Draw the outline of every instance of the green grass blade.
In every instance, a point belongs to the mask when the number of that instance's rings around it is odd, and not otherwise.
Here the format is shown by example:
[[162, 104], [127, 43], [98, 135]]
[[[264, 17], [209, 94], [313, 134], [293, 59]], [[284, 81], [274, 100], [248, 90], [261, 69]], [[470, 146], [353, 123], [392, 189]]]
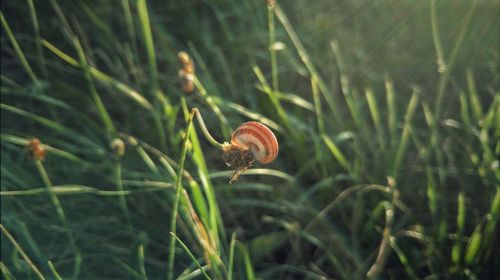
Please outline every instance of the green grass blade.
[[53, 274], [55, 279], [58, 280], [63, 280], [63, 279], [57, 271], [55, 267], [52, 262], [52, 261], [49, 260], [48, 263], [48, 265]]
[[277, 60], [277, 54], [274, 45], [276, 40], [275, 27], [274, 9], [274, 5], [269, 2], [267, 6], [268, 14], [268, 19], [269, 41], [269, 46], [268, 46], [270, 54], [271, 65], [272, 79], [273, 91], [277, 92], [279, 89], [278, 65]]
[[[137, 10], [139, 17], [139, 21], [141, 25], [143, 36], [145, 46], [147, 51], [149, 71], [149, 78], [150, 88], [149, 86], [150, 95], [156, 98], [157, 103], [164, 106], [168, 103], [168, 99], [164, 95], [159, 86], [158, 73], [156, 61], [156, 57], [152, 33], [146, 1], [147, 0], [139, 0], [137, 4]], [[164, 151], [166, 148], [166, 140], [162, 121], [158, 113], [155, 111], [153, 115], [161, 147]]]
[[139, 270], [141, 275], [143, 279], [148, 279], [145, 268], [144, 261], [144, 245], [142, 244], [141, 243], [138, 247], [138, 253], [137, 251], [138, 258]]
[[136, 33], [135, 31], [133, 18], [130, 6], [130, 1], [128, 0], [123, 0], [121, 1], [124, 14], [127, 27], [127, 31], [129, 39], [131, 42], [132, 48], [132, 52], [136, 54], [138, 54], [138, 49], [137, 44]]
[[155, 163], [148, 154], [141, 146], [137, 146], [136, 149], [137, 152], [140, 156], [146, 165], [157, 178], [160, 178], [160, 172], [158, 168]]
[[[117, 90], [133, 100], [146, 109], [151, 110], [153, 109], [149, 101], [136, 91], [125, 84], [93, 67], [89, 67], [89, 71], [92, 76], [103, 83], [111, 86]], [[79, 67], [78, 61], [66, 54], [50, 43], [46, 40], [42, 40], [42, 44], [56, 55], [67, 63], [74, 67]]]
[[496, 232], [495, 230], [500, 219], [500, 187], [497, 186], [495, 195], [492, 201], [490, 211], [486, 216], [487, 220], [486, 225], [484, 231], [484, 238], [483, 247], [486, 255], [490, 255], [495, 250], [493, 245], [494, 239], [496, 236]]
[[340, 74], [340, 82], [344, 98], [354, 122], [358, 128], [362, 128], [362, 120], [361, 115], [359, 111], [359, 104], [355, 101], [359, 100], [354, 95], [354, 90], [351, 89], [350, 82], [345, 68], [343, 56], [340, 50], [339, 44], [335, 41], [331, 41], [331, 47], [335, 56], [339, 70]]
[[482, 119], [484, 115], [483, 111], [476, 87], [472, 70], [468, 69], [466, 73], [466, 77], [467, 81], [469, 95], [471, 108], [473, 113], [476, 120], [476, 123]]
[[407, 274], [409, 275], [411, 279], [419, 279], [411, 266], [409, 261], [404, 252], [398, 245], [394, 236], [389, 237], [389, 242], [392, 248], [396, 253], [397, 254], [400, 261], [403, 265]]
[[211, 95], [209, 95], [206, 89], [196, 75], [194, 77], [194, 82], [195, 86], [202, 97], [206, 102], [211, 109], [215, 114], [219, 120], [221, 130], [224, 136], [224, 137], [229, 138], [231, 134], [230, 127], [227, 119], [217, 104], [217, 103]]
[[457, 56], [463, 44], [472, 16], [474, 13], [478, 1], [472, 1], [472, 6], [470, 10], [460, 31], [459, 36], [456, 41], [449, 57], [446, 68], [440, 77], [438, 84], [436, 101], [434, 114], [435, 119], [439, 119], [441, 115], [442, 111], [442, 105], [446, 87], [448, 82], [451, 71], [455, 64]]
[[322, 137], [325, 143], [332, 154], [342, 167], [349, 171], [350, 167], [348, 162], [345, 157], [336, 144], [332, 141], [330, 137], [326, 135], [322, 135]]
[[28, 0], [28, 4], [30, 11], [30, 15], [33, 27], [35, 43], [37, 52], [38, 62], [40, 66], [45, 79], [49, 78], [48, 77], [48, 72], [45, 64], [46, 64], [42, 46], [41, 43], [40, 29], [38, 19], [36, 12], [36, 9], [34, 5], [33, 0]]
[[2, 25], [4, 28], [11, 43], [14, 48], [14, 50], [20, 61], [22, 66], [27, 73], [30, 78], [35, 84], [39, 84], [39, 81], [33, 70], [27, 60], [16, 39], [5, 18], [4, 17], [3, 12], [0, 11], [0, 16]]
[[[221, 252], [219, 236], [225, 241], [225, 233], [221, 215], [216, 197], [212, 183], [209, 176], [209, 172], [203, 151], [201, 147], [199, 138], [198, 138], [196, 130], [193, 129], [190, 134], [190, 139], [192, 147], [192, 159], [198, 168], [198, 172], [208, 204], [208, 217], [203, 217], [208, 224], [208, 230], [212, 239], [215, 244], [216, 250], [219, 254]], [[187, 111], [187, 104], [183, 102], [184, 111]], [[201, 113], [196, 109], [199, 115]], [[185, 117], [189, 117], [186, 114]]]
[[237, 103], [232, 102], [218, 98], [214, 98], [215, 101], [222, 106], [224, 106], [231, 109], [244, 116], [253, 120], [261, 122], [267, 126], [279, 132], [283, 132], [284, 130], [282, 127], [272, 120], [263, 116], [262, 114], [258, 113], [247, 108]]
[[[46, 144], [42, 144], [42, 147], [48, 152], [75, 162], [84, 165], [89, 165], [90, 163], [86, 161], [83, 160], [77, 156], [71, 153], [58, 149]], [[22, 146], [28, 146], [29, 142], [29, 139], [23, 138], [18, 136], [7, 134], [2, 134], [4, 133], [0, 134], [0, 140]]]
[[27, 263], [29, 267], [33, 270], [38, 278], [42, 280], [45, 280], [45, 278], [42, 274], [40, 270], [36, 267], [29, 257], [24, 251], [14, 238], [10, 233], [3, 225], [4, 224], [0, 224], [0, 229], [13, 245]]
[[276, 92], [271, 89], [266, 80], [262, 72], [258, 66], [254, 65], [252, 68], [266, 94], [267, 94], [277, 113], [282, 122], [284, 123], [288, 130], [297, 141], [298, 136], [295, 129], [291, 125], [288, 118], [287, 114], [281, 104], [279, 99], [276, 95]]
[[316, 119], [318, 130], [321, 135], [325, 134], [325, 127], [323, 119], [323, 115], [321, 105], [321, 100], [318, 91], [317, 83], [312, 77], [311, 80], [311, 86], [314, 104], [314, 110], [316, 115]]
[[77, 132], [62, 125], [57, 122], [51, 120], [15, 107], [5, 104], [0, 104], [0, 108], [15, 114], [17, 114], [35, 121], [40, 123], [49, 128], [62, 134], [67, 136], [69, 138], [94, 148], [98, 151], [102, 153], [102, 148], [97, 144], [88, 138]]
[[340, 111], [333, 98], [332, 91], [328, 89], [325, 83], [320, 76], [301, 41], [298, 36], [288, 19], [288, 18], [279, 5], [275, 4], [274, 8], [276, 16], [279, 20], [285, 29], [297, 51], [299, 56], [313, 78], [318, 82], [318, 86], [330, 109], [335, 117], [335, 121], [340, 122], [342, 119], [340, 113]]
[[79, 40], [75, 37], [73, 39], [73, 43], [76, 49], [79, 59], [81, 67], [88, 85], [88, 87], [96, 106], [100, 116], [105, 126], [109, 136], [113, 137], [116, 131], [110, 116], [105, 107], [96, 89], [94, 84], [89, 70], [89, 66], [86, 59], [85, 54]]
[[446, 62], [444, 58], [444, 54], [442, 45], [437, 21], [438, 21], [437, 10], [436, 3], [438, 2], [435, 0], [431, 0], [430, 2], [431, 8], [430, 6], [431, 14], [431, 24], [432, 28], [433, 40], [436, 52], [437, 58], [438, 73], [443, 73], [446, 71], [447, 67]]
[[7, 280], [11, 280], [15, 279], [10, 271], [5, 264], [1, 261], [0, 262], [0, 269], [2, 272], [3, 277]]
[[464, 259], [465, 263], [467, 266], [471, 266], [475, 261], [478, 261], [476, 257], [479, 251], [481, 244], [482, 240], [481, 225], [478, 225], [472, 235], [469, 241], [465, 250], [465, 254]]
[[147, 51], [149, 71], [150, 92], [153, 97], [159, 89], [158, 78], [157, 66], [156, 62], [156, 58], [152, 33], [147, 6], [146, 4], [146, 0], [137, 0], [137, 11], [142, 30], [144, 43]]
[[402, 162], [406, 154], [409, 142], [409, 137], [411, 132], [412, 126], [412, 122], [414, 114], [418, 104], [419, 96], [417, 92], [414, 92], [408, 104], [405, 116], [404, 118], [405, 122], [402, 134], [401, 135], [400, 143], [391, 169], [391, 173], [393, 177], [397, 179], [397, 175], [398, 171], [401, 167]]
[[377, 137], [381, 150], [385, 149], [386, 144], [385, 143], [384, 136], [384, 132], [382, 128], [381, 120], [379, 110], [379, 108], [377, 104], [373, 90], [370, 88], [366, 88], [365, 91], [366, 98], [368, 103], [370, 112], [375, 126]]
[[458, 206], [457, 223], [457, 227], [456, 238], [454, 246], [452, 248], [452, 253], [451, 258], [457, 267], [458, 266], [460, 265], [461, 252], [462, 246], [462, 242], [463, 234], [465, 226], [465, 194], [461, 191], [458, 196]]
[[[50, 191], [58, 195], [69, 195], [92, 194], [100, 196], [123, 196], [132, 194], [137, 193], [141, 193], [163, 191], [166, 189], [172, 189], [175, 185], [171, 183], [161, 182], [144, 182], [124, 181], [128, 185], [132, 186], [136, 186], [147, 187], [136, 190], [129, 190], [113, 191], [103, 190], [93, 187], [81, 185], [69, 184], [56, 186], [52, 186]], [[31, 195], [36, 196], [40, 194], [49, 192], [48, 188], [35, 188], [33, 189], [18, 190], [8, 191], [0, 191], [0, 196], [29, 196]]]
[[169, 242], [168, 260], [167, 267], [167, 279], [172, 280], [174, 276], [174, 269], [175, 247], [176, 238], [175, 238], [177, 223], [177, 216], [179, 203], [182, 190], [182, 176], [184, 169], [184, 165], [187, 152], [189, 139], [192, 126], [193, 119], [195, 112], [194, 109], [190, 114], [188, 119], [185, 137], [184, 138], [179, 163], [179, 169], [176, 182], [176, 189], [174, 203], [172, 207], [171, 222], [170, 227], [170, 231], [172, 235]]
[[387, 76], [386, 75], [385, 81], [386, 95], [387, 111], [388, 117], [388, 123], [387, 123], [389, 130], [391, 144], [391, 148], [396, 141], [396, 132], [397, 128], [396, 119], [397, 114], [396, 109], [396, 104], [394, 88], [393, 81]]
[[254, 273], [252, 263], [252, 261], [248, 252], [244, 244], [238, 241], [237, 240], [237, 245], [239, 249], [242, 256], [245, 267], [246, 277], [247, 280], [254, 280], [256, 279]]
[[170, 232], [171, 236], [174, 237], [181, 246], [192, 260], [198, 268], [202, 273], [205, 279], [209, 280], [211, 279], [208, 275], [205, 270], [191, 252], [185, 243], [177, 237], [174, 233]]
[[460, 94], [460, 107], [461, 119], [465, 126], [466, 127], [471, 127], [472, 123], [471, 122], [471, 118], [469, 112], [469, 104], [466, 96], [464, 92], [461, 91]]
[[232, 280], [233, 271], [234, 261], [234, 252], [236, 240], [236, 234], [234, 231], [231, 237], [229, 252], [228, 269], [228, 280]]
[[127, 202], [125, 196], [124, 197], [124, 192], [122, 180], [122, 165], [120, 160], [118, 160], [115, 165], [114, 173], [116, 188], [119, 193], [123, 194], [119, 196], [119, 203], [125, 218], [128, 224], [129, 230], [132, 231], [132, 225], [129, 211], [127, 206]]

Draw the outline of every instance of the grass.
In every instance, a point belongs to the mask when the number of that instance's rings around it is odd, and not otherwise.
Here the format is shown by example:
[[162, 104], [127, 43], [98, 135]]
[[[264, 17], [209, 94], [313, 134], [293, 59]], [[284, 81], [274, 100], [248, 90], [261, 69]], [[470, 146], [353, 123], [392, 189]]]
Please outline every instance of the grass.
[[[500, 218], [500, 123], [498, 2], [492, 1], [393, 1], [194, 1], [169, 2], [138, 0], [102, 2], [28, 1], [2, 3], [1, 68], [1, 249], [0, 272], [4, 279], [464, 279], [495, 279], [499, 277], [498, 222]], [[267, 166], [257, 164], [229, 185], [231, 172], [221, 160], [221, 142], [228, 141], [233, 128], [248, 120], [261, 121], [274, 131], [281, 147], [277, 160]], [[183, 66], [177, 59], [182, 50], [194, 61], [193, 92], [184, 93], [178, 72]], [[36, 136], [47, 154], [43, 161], [30, 158], [27, 146]]]

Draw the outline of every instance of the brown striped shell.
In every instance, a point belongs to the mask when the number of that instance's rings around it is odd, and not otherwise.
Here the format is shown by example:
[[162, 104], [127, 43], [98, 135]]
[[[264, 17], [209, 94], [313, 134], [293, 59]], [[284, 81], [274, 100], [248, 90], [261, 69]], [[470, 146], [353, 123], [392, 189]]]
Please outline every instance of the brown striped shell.
[[252, 121], [244, 123], [237, 128], [233, 133], [231, 139], [231, 144], [247, 147], [251, 152], [255, 160], [263, 164], [268, 164], [275, 160], [279, 150], [279, 146], [276, 138], [273, 132], [268, 127], [261, 123]]

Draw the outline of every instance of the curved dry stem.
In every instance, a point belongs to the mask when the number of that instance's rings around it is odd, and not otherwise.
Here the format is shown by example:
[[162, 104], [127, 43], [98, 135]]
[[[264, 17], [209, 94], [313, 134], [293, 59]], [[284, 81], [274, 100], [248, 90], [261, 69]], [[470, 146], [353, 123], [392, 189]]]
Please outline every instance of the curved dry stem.
[[195, 114], [202, 131], [203, 134], [210, 143], [215, 146], [222, 150], [224, 146], [223, 144], [214, 139], [207, 129], [201, 114], [199, 110], [196, 108], [192, 108], [192, 110]]

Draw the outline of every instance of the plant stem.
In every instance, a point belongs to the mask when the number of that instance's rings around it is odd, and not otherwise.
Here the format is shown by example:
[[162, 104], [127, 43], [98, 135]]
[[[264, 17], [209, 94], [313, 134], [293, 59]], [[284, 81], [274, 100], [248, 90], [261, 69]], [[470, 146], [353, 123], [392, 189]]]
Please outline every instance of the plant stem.
[[68, 225], [64, 210], [61, 205], [60, 201], [56, 194], [53, 190], [53, 186], [43, 165], [40, 160], [35, 160], [35, 163], [43, 182], [46, 187], [50, 197], [51, 201], [55, 208], [58, 216], [61, 222], [66, 229], [71, 247], [73, 248], [75, 255], [75, 260], [74, 277], [77, 278], [79, 271], [81, 260], [81, 256], [72, 233]]
[[23, 258], [33, 270], [38, 277], [40, 279], [45, 280], [45, 278], [40, 271], [34, 264], [28, 256], [13, 237], [2, 224], [0, 224], [0, 228], [1, 230], [4, 234], [11, 242], [19, 253], [20, 253]]
[[130, 231], [132, 230], [132, 226], [130, 216], [128, 209], [127, 204], [123, 190], [122, 177], [122, 172], [121, 163], [122, 162], [118, 161], [115, 166], [115, 171], [116, 185], [118, 192], [120, 192], [119, 198], [119, 202], [126, 219], [128, 224], [128, 227]]
[[230, 130], [228, 129], [229, 125], [227, 119], [211, 95], [209, 95], [206, 89], [196, 75], [194, 75], [194, 83], [200, 94], [205, 100], [209, 106], [216, 115], [220, 122], [220, 125], [223, 136], [228, 137], [230, 136]]
[[184, 166], [189, 140], [190, 133], [192, 126], [193, 118], [197, 111], [197, 109], [193, 108], [189, 116], [188, 122], [181, 152], [181, 156], [179, 162], [179, 169], [177, 178], [176, 183], [176, 190], [174, 204], [172, 210], [171, 222], [170, 231], [173, 236], [170, 237], [169, 248], [169, 257], [167, 267], [167, 280], [173, 280], [174, 270], [175, 248], [176, 239], [175, 237], [177, 224], [176, 223], [180, 198], [182, 187], [182, 175], [184, 170]]
[[196, 115], [197, 119], [203, 134], [210, 143], [220, 149], [222, 149], [224, 145], [220, 143], [212, 137], [207, 128], [206, 127], [206, 126], [201, 115], [201, 114], [197, 108], [193, 108], [191, 113], [197, 114]]
[[268, 7], [268, 16], [269, 38], [269, 47], [271, 62], [272, 80], [273, 90], [274, 92], [278, 92], [279, 90], [278, 86], [279, 82], [278, 75], [278, 70], [276, 50], [274, 49], [275, 39], [275, 28], [274, 9], [274, 5], [272, 4], [268, 4], [267, 9]]

